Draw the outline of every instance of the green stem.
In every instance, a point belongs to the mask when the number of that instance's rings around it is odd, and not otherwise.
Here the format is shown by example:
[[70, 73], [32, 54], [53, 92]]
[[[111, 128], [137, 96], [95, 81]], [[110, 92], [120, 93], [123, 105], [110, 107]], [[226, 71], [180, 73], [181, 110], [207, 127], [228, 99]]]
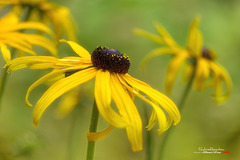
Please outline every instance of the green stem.
[[[89, 132], [95, 132], [97, 131], [97, 127], [98, 123], [99, 112], [97, 108], [96, 102], [94, 99], [94, 103], [92, 111], [92, 115], [90, 124], [89, 128]], [[94, 158], [94, 157], [95, 141], [88, 141], [87, 155], [86, 160], [93, 160]]]
[[[151, 132], [152, 131], [147, 131], [146, 134], [146, 160], [152, 160], [153, 158], [153, 154], [152, 156], [153, 152], [152, 152], [153, 150], [153, 140], [152, 142], [153, 138]], [[148, 117], [149, 117], [148, 113], [147, 106], [144, 106], [144, 116], [146, 123], [148, 123], [147, 120], [148, 122]]]
[[5, 88], [6, 84], [6, 81], [9, 75], [7, 73], [7, 68], [3, 68], [3, 73], [2, 74], [0, 84], [1, 82], [0, 87], [0, 108], [1, 110], [2, 98]]
[[[195, 69], [194, 67], [194, 71], [184, 91], [182, 95], [183, 95], [179, 103], [178, 108], [180, 112], [182, 111], [184, 104], [188, 96], [192, 86], [194, 78], [195, 73]], [[159, 155], [159, 159], [158, 157], [159, 160], [163, 160], [164, 154], [165, 149], [167, 145], [167, 142], [169, 138], [173, 131], [173, 128], [175, 127], [170, 127], [166, 133], [166, 134], [161, 144]]]

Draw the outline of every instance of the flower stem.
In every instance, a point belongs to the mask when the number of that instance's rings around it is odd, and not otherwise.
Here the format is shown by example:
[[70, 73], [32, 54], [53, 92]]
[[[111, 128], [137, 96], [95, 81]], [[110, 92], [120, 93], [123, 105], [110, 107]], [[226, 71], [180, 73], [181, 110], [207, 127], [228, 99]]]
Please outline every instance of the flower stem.
[[[184, 104], [188, 96], [192, 86], [194, 78], [195, 73], [195, 69], [194, 67], [194, 71], [191, 76], [190, 80], [189, 80], [185, 89], [182, 95], [182, 97], [179, 103], [178, 108], [180, 112], [182, 111]], [[167, 145], [167, 141], [168, 141], [170, 135], [172, 134], [173, 130], [174, 127], [170, 127], [166, 133], [166, 134], [161, 144], [159, 155], [159, 159], [158, 157], [159, 160], [163, 160], [164, 154], [165, 149]]]
[[[98, 123], [99, 112], [97, 108], [96, 102], [94, 99], [94, 103], [92, 111], [92, 115], [90, 124], [89, 128], [89, 132], [95, 132], [97, 131], [97, 127]], [[94, 157], [95, 141], [88, 141], [87, 155], [86, 160], [93, 160], [94, 158]]]
[[3, 70], [0, 83], [1, 83], [0, 86], [0, 108], [1, 110], [2, 98], [3, 94], [5, 89], [7, 77], [9, 76], [7, 73], [7, 68], [3, 68]]
[[[153, 152], [153, 139], [151, 131], [147, 131], [146, 134], [146, 158], [144, 159], [148, 160], [152, 160], [153, 158], [153, 154], [152, 156]], [[147, 106], [142, 107], [144, 108], [144, 118], [146, 122], [146, 127], [147, 125], [148, 117], [149, 117], [148, 113]]]

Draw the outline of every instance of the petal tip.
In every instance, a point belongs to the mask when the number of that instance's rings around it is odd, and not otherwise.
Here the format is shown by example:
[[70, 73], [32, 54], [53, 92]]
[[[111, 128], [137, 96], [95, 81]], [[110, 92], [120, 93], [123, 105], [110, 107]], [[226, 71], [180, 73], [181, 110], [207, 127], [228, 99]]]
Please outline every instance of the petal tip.
[[33, 120], [33, 123], [34, 127], [38, 128], [38, 122], [37, 122]]
[[68, 42], [64, 39], [60, 39], [59, 42]]

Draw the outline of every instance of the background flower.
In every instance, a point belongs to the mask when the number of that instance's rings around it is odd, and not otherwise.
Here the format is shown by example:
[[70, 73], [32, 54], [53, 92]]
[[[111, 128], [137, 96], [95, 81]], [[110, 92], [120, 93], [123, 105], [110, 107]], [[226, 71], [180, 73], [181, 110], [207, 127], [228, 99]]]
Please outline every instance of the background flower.
[[[146, 64], [150, 62], [154, 58], [161, 55], [167, 54], [172, 55], [172, 59], [168, 66], [167, 73], [165, 81], [165, 89], [167, 93], [171, 92], [175, 80], [176, 80], [178, 72], [181, 66], [185, 63], [185, 69], [183, 73], [184, 79], [186, 81], [190, 81], [190, 77], [194, 76], [194, 85], [197, 90], [203, 90], [207, 87], [213, 87], [215, 91], [214, 96], [217, 103], [225, 102], [229, 97], [232, 89], [232, 84], [231, 79], [226, 70], [221, 66], [215, 62], [216, 56], [215, 52], [211, 49], [207, 48], [203, 45], [203, 38], [199, 28], [199, 17], [195, 17], [191, 25], [189, 30], [186, 49], [179, 46], [165, 29], [164, 27], [157, 23], [154, 25], [156, 30], [158, 31], [159, 36], [152, 35], [152, 34], [145, 31], [139, 29], [135, 29], [136, 34], [147, 38], [161, 45], [161, 47], [153, 50], [145, 57], [142, 63], [142, 68], [146, 67]], [[226, 90], [227, 91], [223, 92], [223, 82], [225, 82]]]
[[[203, 156], [210, 159], [217, 160], [220, 158], [239, 159], [240, 155], [239, 150], [240, 146], [239, 137], [240, 127], [239, 116], [240, 109], [239, 107], [240, 101], [239, 97], [240, 81], [239, 71], [235, 68], [240, 68], [239, 59], [240, 42], [239, 23], [239, 14], [240, 8], [239, 1], [233, 0], [226, 1], [212, 0], [193, 1], [189, 0], [176, 1], [154, 0], [134, 0], [112, 1], [108, 0], [96, 1], [88, 1], [78, 0], [62, 1], [55, 0], [57, 3], [68, 7], [79, 26], [80, 32], [78, 38], [82, 45], [86, 47], [89, 51], [98, 44], [104, 44], [120, 50], [127, 50], [130, 58], [135, 60], [131, 64], [129, 74], [142, 80], [160, 91], [164, 91], [164, 80], [166, 71], [166, 67], [170, 60], [170, 56], [162, 56], [148, 64], [148, 70], [143, 74], [138, 70], [139, 64], [148, 51], [159, 46], [146, 39], [137, 36], [132, 34], [132, 28], [140, 27], [154, 34], [155, 30], [150, 24], [154, 20], [158, 20], [169, 32], [178, 43], [182, 46], [186, 46], [186, 36], [188, 32], [189, 23], [197, 13], [201, 15], [201, 30], [204, 36], [204, 43], [215, 49], [218, 54], [218, 63], [227, 65], [224, 66], [231, 76], [234, 87], [230, 99], [219, 107], [217, 107], [212, 99], [205, 97], [212, 94], [212, 89], [207, 89], [205, 95], [200, 92], [192, 92], [187, 101], [181, 122], [175, 129], [174, 134], [166, 149], [165, 159], [171, 160], [182, 159], [203, 159]], [[32, 128], [32, 109], [27, 109], [24, 101], [26, 89], [39, 78], [50, 71], [30, 71], [27, 69], [13, 73], [8, 84], [10, 88], [6, 91], [4, 107], [1, 111], [0, 118], [0, 134], [7, 143], [4, 143], [4, 151], [7, 151], [8, 155], [13, 157], [14, 149], [6, 148], [6, 144], [10, 144], [14, 145], [14, 138], [24, 138], [21, 133], [31, 131], [41, 143], [36, 148], [32, 150], [32, 159], [37, 160], [51, 160], [56, 159], [63, 160], [67, 155], [66, 151], [69, 138], [69, 132], [72, 122], [72, 116], [76, 116], [76, 132], [72, 138], [74, 147], [72, 157], [74, 159], [85, 159], [85, 151], [81, 148], [86, 148], [87, 142], [86, 136], [82, 134], [88, 132], [92, 103], [92, 98], [84, 98], [84, 106], [75, 108], [64, 120], [57, 120], [52, 116], [58, 103], [58, 101], [51, 106], [45, 114], [38, 129]], [[130, 146], [125, 134], [125, 130], [116, 129], [103, 141], [98, 141], [95, 158], [105, 160], [107, 155], [108, 159], [120, 160], [125, 159], [135, 159], [144, 160], [146, 154], [144, 150], [136, 153], [131, 152]], [[230, 151], [230, 154], [212, 155], [208, 155], [194, 154], [193, 151], [198, 150], [198, 147], [209, 147], [207, 146], [220, 147]], [[171, 96], [176, 103], [184, 87], [179, 75], [175, 82], [174, 91]], [[59, 50], [60, 57], [72, 56], [76, 54], [71, 51], [67, 45], [61, 45]], [[33, 92], [30, 100], [34, 103], [48, 86], [42, 85]], [[100, 122], [99, 130], [109, 127], [101, 117]], [[141, 105], [144, 103], [136, 98], [135, 102], [139, 107], [139, 111], [142, 116]], [[154, 127], [152, 134], [160, 141], [163, 137], [157, 135]], [[14, 156], [15, 160], [26, 159], [24, 155], [20, 156]], [[94, 86], [91, 81], [88, 86]], [[174, 154], [168, 153], [174, 150]], [[157, 146], [155, 151], [158, 152]]]
[[40, 23], [34, 22], [19, 22], [19, 20], [15, 14], [14, 13], [10, 13], [0, 19], [0, 26], [1, 24], [0, 32], [0, 45], [2, 54], [6, 62], [7, 61], [11, 59], [11, 52], [9, 48], [7, 47], [11, 47], [14, 48], [18, 50], [18, 56], [24, 56], [25, 52], [29, 53], [33, 55], [37, 55], [33, 49], [34, 44], [35, 45], [40, 46], [48, 50], [52, 55], [56, 56], [57, 54], [56, 45], [45, 37], [35, 34], [24, 33], [20, 32], [21, 30], [28, 29], [34, 29], [40, 31], [45, 32], [51, 35], [52, 35], [52, 32], [44, 25]]
[[57, 38], [58, 39], [62, 38], [62, 35], [65, 34], [69, 40], [77, 41], [75, 28], [73, 23], [73, 19], [68, 8], [59, 5], [55, 3], [49, 2], [47, 1], [49, 0], [0, 0], [0, 5], [10, 5], [11, 8], [12, 6], [12, 11], [19, 14], [20, 18], [24, 12], [24, 8], [28, 10], [28, 21], [37, 21], [46, 24], [50, 24], [53, 28]]

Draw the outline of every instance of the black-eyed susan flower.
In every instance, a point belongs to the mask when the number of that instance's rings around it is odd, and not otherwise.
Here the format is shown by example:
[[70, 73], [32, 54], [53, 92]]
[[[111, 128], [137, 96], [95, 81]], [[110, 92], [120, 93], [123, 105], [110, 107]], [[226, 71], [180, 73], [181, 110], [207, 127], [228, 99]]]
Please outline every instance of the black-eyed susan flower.
[[[90, 56], [89, 52], [79, 45], [71, 41], [62, 40], [70, 45], [75, 52], [80, 56], [78, 57], [66, 57], [62, 59], [58, 59], [54, 57], [46, 56], [40, 56], [22, 57], [9, 61], [7, 64], [9, 72], [23, 68], [40, 69], [46, 69], [53, 68], [54, 70], [38, 80], [28, 89], [26, 97], [26, 102], [29, 107], [31, 105], [28, 100], [29, 95], [33, 89], [39, 85], [60, 75], [65, 75], [64, 77], [51, 85], [38, 101], [33, 112], [33, 124], [37, 126], [43, 113], [50, 104], [56, 99], [68, 91], [73, 89], [78, 86], [95, 78], [95, 99], [99, 112], [102, 116], [111, 126], [104, 131], [97, 133], [89, 133], [88, 136], [90, 141], [95, 141], [104, 138], [114, 127], [121, 128], [126, 128], [127, 134], [132, 147], [133, 151], [138, 151], [142, 149], [142, 122], [137, 109], [133, 101], [133, 96], [138, 96], [153, 107], [153, 110], [147, 128], [148, 130], [152, 129], [156, 122], [159, 121], [159, 126], [158, 133], [160, 134], [169, 128], [173, 122], [175, 126], [180, 120], [180, 115], [178, 110], [174, 103], [169, 98], [152, 88], [147, 84], [130, 76], [127, 72], [130, 66], [130, 62], [129, 57], [114, 49], [98, 46]], [[112, 99], [115, 102], [117, 111], [111, 107], [111, 103]], [[168, 112], [168, 116], [164, 115]]]
[[[171, 91], [178, 72], [181, 66], [185, 63], [183, 74], [184, 80], [189, 80], [192, 75], [194, 76], [194, 85], [197, 90], [202, 90], [207, 87], [213, 87], [215, 91], [214, 96], [217, 103], [223, 102], [229, 98], [232, 89], [232, 85], [230, 77], [225, 69], [220, 65], [215, 62], [216, 56], [215, 52], [211, 49], [207, 47], [203, 46], [203, 40], [202, 35], [198, 27], [199, 25], [199, 17], [196, 17], [193, 21], [190, 27], [189, 32], [187, 43], [187, 47], [185, 48], [179, 46], [165, 29], [158, 23], [153, 23], [159, 35], [157, 36], [137, 28], [134, 32], [138, 35], [142, 36], [161, 45], [161, 47], [155, 49], [148, 54], [144, 59], [142, 63], [142, 68], [152, 59], [158, 56], [166, 54], [174, 56], [169, 64], [165, 81], [165, 89], [167, 93], [170, 93]], [[223, 91], [223, 81], [226, 85], [226, 92]]]
[[57, 39], [61, 38], [63, 34], [66, 34], [68, 40], [76, 41], [76, 35], [75, 28], [73, 24], [73, 19], [68, 8], [58, 5], [54, 3], [48, 2], [48, 0], [0, 0], [0, 4], [5, 5], [11, 5], [12, 7], [12, 11], [18, 13], [20, 17], [26, 7], [29, 9], [28, 21], [37, 21], [46, 24], [51, 24], [53, 28], [56, 35]]
[[29, 53], [33, 55], [37, 55], [36, 54], [33, 49], [33, 45], [41, 46], [42, 47], [46, 49], [55, 56], [57, 55], [56, 46], [55, 44], [46, 38], [42, 36], [36, 34], [24, 33], [20, 32], [21, 30], [28, 29], [33, 29], [45, 32], [51, 35], [52, 33], [46, 26], [40, 23], [34, 22], [19, 22], [18, 18], [14, 13], [10, 13], [0, 19], [0, 46], [2, 54], [6, 62], [7, 61], [11, 59], [11, 55], [10, 50], [7, 46], [14, 48], [18, 50], [18, 56], [24, 56], [25, 52]]

